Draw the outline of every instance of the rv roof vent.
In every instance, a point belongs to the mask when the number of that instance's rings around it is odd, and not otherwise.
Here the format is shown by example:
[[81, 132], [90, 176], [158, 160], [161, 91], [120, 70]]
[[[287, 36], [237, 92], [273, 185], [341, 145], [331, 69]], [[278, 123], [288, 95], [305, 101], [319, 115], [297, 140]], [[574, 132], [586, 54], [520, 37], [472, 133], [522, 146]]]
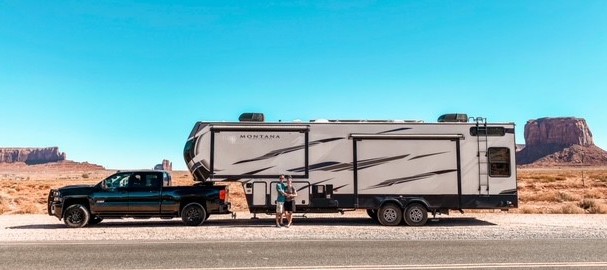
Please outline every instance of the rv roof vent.
[[468, 122], [468, 118], [467, 114], [456, 113], [452, 113], [450, 114], [444, 114], [439, 117], [437, 121], [438, 122]]
[[264, 114], [262, 113], [242, 113], [239, 118], [239, 121], [242, 122], [264, 122], [265, 120]]

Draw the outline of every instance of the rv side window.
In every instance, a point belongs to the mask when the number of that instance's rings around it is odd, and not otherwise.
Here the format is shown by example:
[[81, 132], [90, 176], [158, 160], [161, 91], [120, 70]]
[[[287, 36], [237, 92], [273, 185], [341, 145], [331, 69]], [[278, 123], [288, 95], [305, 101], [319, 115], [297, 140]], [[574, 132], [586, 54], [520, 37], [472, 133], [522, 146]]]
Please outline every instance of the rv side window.
[[494, 177], [511, 177], [511, 169], [510, 152], [509, 148], [501, 147], [493, 147], [488, 149], [489, 172], [489, 176]]
[[481, 126], [477, 127], [475, 126], [470, 128], [470, 134], [473, 136], [505, 136], [505, 128], [503, 127], [487, 127]]

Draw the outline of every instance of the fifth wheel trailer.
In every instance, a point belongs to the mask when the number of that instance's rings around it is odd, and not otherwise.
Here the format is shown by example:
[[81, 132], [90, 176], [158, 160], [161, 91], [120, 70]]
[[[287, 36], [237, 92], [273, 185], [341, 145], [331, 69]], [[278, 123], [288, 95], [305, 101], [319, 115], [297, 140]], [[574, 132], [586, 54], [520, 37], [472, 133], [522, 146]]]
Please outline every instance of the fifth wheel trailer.
[[185, 162], [196, 181], [206, 182], [225, 181], [237, 181], [243, 184], [248, 206], [252, 213], [269, 213], [274, 211], [277, 196], [276, 187], [280, 175], [292, 175], [298, 194], [296, 198], [297, 212], [314, 213], [364, 209], [383, 225], [397, 225], [403, 221], [408, 225], [417, 226], [425, 224], [429, 214], [446, 213], [450, 210], [477, 209], [509, 209], [518, 207], [516, 175], [514, 123], [488, 123], [482, 118], [475, 118], [470, 122], [462, 122], [459, 117], [450, 122], [427, 123], [407, 121], [373, 121], [331, 120], [304, 122], [262, 122], [264, 117], [254, 114], [252, 118], [242, 117], [240, 122], [197, 122], [190, 134], [184, 149]]

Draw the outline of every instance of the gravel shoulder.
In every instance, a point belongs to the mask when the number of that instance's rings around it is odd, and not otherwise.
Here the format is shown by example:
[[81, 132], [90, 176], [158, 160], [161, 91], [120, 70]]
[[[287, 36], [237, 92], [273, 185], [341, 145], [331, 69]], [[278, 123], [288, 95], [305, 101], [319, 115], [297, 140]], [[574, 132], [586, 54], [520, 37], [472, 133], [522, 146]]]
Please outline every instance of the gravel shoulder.
[[0, 242], [93, 241], [136, 240], [154, 241], [171, 240], [216, 241], [311, 240], [493, 240], [518, 239], [607, 239], [607, 215], [553, 215], [498, 213], [453, 213], [448, 216], [442, 216], [422, 227], [412, 227], [406, 226], [386, 227], [378, 225], [362, 212], [347, 212], [343, 214], [308, 214], [305, 218], [300, 215], [295, 216], [294, 226], [287, 228], [275, 228], [273, 217], [268, 215], [258, 215], [259, 219], [251, 219], [252, 215], [248, 213], [237, 213], [237, 219], [232, 219], [228, 216], [212, 216], [204, 225], [196, 227], [184, 227], [179, 219], [168, 220], [154, 219], [145, 220], [125, 219], [105, 220], [97, 225], [76, 229], [66, 228], [62, 221], [47, 215], [0, 215]]

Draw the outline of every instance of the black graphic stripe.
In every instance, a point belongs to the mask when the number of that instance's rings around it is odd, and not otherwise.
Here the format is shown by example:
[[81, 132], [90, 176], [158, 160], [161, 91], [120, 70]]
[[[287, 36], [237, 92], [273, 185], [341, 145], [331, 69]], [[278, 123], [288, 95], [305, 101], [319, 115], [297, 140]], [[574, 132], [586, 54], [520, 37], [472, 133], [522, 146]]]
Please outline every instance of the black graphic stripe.
[[415, 181], [424, 179], [437, 175], [449, 173], [458, 171], [454, 169], [449, 169], [451, 170], [443, 170], [425, 173], [412, 176], [392, 179], [386, 180], [378, 184], [365, 189], [365, 190], [385, 187], [403, 183]]
[[333, 188], [333, 191], [336, 191], [348, 185], [347, 183], [346, 185], [344, 185]]
[[441, 152], [428, 154], [416, 156], [409, 159], [410, 160], [411, 160], [427, 157], [441, 154], [448, 153], [448, 151], [444, 152]]
[[392, 132], [401, 131], [408, 130], [412, 128], [398, 128], [396, 129], [395, 129], [384, 131], [376, 134], [384, 134]]
[[[358, 164], [358, 170], [360, 170], [380, 165], [384, 164], [388, 162], [400, 159], [406, 158], [410, 154], [407, 154], [403, 155], [395, 156], [393, 157], [375, 158], [363, 160], [358, 161], [357, 166]], [[344, 165], [346, 166], [342, 166], [339, 168], [334, 169], [333, 172], [335, 172], [347, 170], [353, 170], [353, 166], [351, 165], [354, 163], [348, 163]]]
[[[268, 167], [252, 171], [242, 174], [244, 175], [253, 175], [258, 173], [272, 168], [276, 166], [271, 166], [269, 167]], [[223, 181], [226, 181], [228, 182], [233, 181], [237, 181], [242, 179], [242, 177], [237, 177], [239, 178], [228, 178]]]
[[509, 190], [505, 190], [499, 193], [499, 194], [504, 195], [513, 195], [517, 193], [517, 190], [515, 189], [507, 189]]
[[[315, 164], [309, 166], [309, 171], [318, 171], [316, 170], [337, 172], [353, 169], [352, 162], [348, 163], [342, 163], [335, 161], [328, 161]], [[386, 163], [395, 160], [406, 158], [409, 154], [397, 156], [392, 157], [374, 158], [362, 160], [358, 161], [358, 168], [359, 170], [368, 168]], [[297, 168], [287, 170], [293, 172], [304, 172], [306, 167], [299, 167]]]
[[[240, 161], [233, 163], [233, 165], [250, 162], [268, 159], [280, 155], [296, 151], [301, 150], [305, 148], [305, 145], [301, 145], [297, 146], [280, 149], [274, 150], [263, 155], [255, 158]], [[331, 138], [323, 139], [315, 141], [308, 143], [308, 146], [311, 147], [318, 144], [325, 143], [337, 140], [344, 139], [343, 137], [338, 137], [334, 138]]]
[[[314, 170], [318, 170], [322, 168], [335, 165], [341, 163], [334, 161], [330, 161], [326, 162], [323, 162], [315, 164], [309, 166], [309, 170], [313, 171]], [[303, 172], [305, 171], [305, 167], [299, 167], [297, 168], [288, 170], [288, 171], [293, 172]]]
[[335, 178], [330, 178], [325, 180], [324, 180], [309, 184], [302, 187], [297, 190], [298, 191], [300, 191], [310, 187], [311, 185], [315, 185], [329, 181], [334, 179]]

